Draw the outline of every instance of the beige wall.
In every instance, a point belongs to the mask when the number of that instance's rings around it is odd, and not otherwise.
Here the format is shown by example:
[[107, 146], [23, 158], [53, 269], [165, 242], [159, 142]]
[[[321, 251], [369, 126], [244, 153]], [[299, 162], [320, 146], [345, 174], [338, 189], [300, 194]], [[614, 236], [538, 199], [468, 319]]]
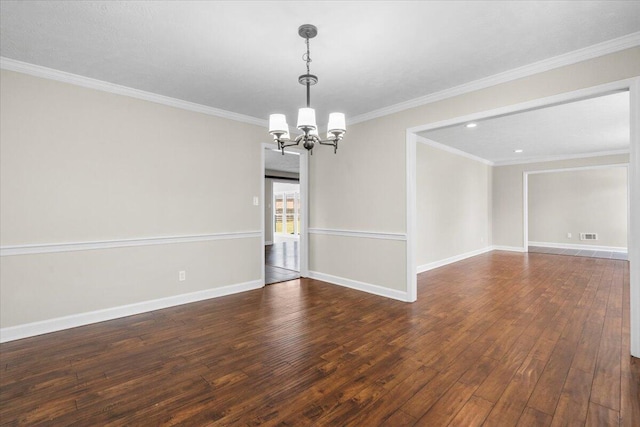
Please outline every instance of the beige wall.
[[524, 247], [523, 176], [525, 171], [551, 170], [577, 167], [628, 163], [629, 155], [618, 155], [557, 161], [493, 167], [493, 205], [492, 214], [493, 234], [492, 238], [494, 245], [520, 248]]
[[441, 150], [423, 143], [417, 143], [417, 194], [416, 198], [417, 216], [417, 247], [416, 260], [419, 270], [422, 266], [456, 256], [485, 248], [490, 245], [491, 195], [491, 167], [484, 163]]
[[[528, 174], [528, 212], [529, 242], [572, 244], [626, 248], [627, 244], [627, 167], [612, 167], [558, 172]], [[580, 240], [579, 236], [581, 232], [593, 232], [598, 234], [598, 241]]]
[[[144, 238], [258, 230], [263, 209], [252, 205], [252, 197], [259, 194], [261, 178], [259, 145], [265, 138], [264, 128], [6, 71], [1, 72], [0, 234], [2, 246]], [[337, 156], [325, 147], [318, 147], [310, 161], [310, 227], [338, 231], [365, 231], [377, 233], [407, 233], [405, 129], [640, 75], [640, 48], [633, 48], [349, 126]], [[2, 257], [2, 282], [0, 286], [1, 328], [120, 304], [133, 303], [173, 293], [187, 293], [232, 280], [260, 279], [259, 239], [247, 239], [245, 251], [251, 253], [255, 245], [256, 260], [243, 256], [232, 257], [206, 273], [190, 261], [188, 245], [181, 257], [166, 253], [144, 259], [144, 269], [131, 266], [131, 252], [124, 248], [107, 250], [114, 280], [121, 279], [131, 285], [108, 287], [102, 261], [86, 261], [86, 266], [74, 270], [90, 252], [47, 255], [45, 264], [41, 255]], [[317, 234], [310, 236], [310, 270], [395, 290], [407, 290], [407, 254], [405, 241]], [[522, 182], [509, 168], [497, 168], [493, 175], [493, 208], [494, 244], [522, 246]], [[187, 281], [176, 284], [177, 270], [169, 280], [177, 287], [163, 286], [157, 291], [157, 277], [165, 266], [187, 270]], [[229, 242], [212, 242], [232, 254], [237, 248]], [[54, 294], [61, 296], [53, 305], [45, 300]], [[39, 292], [39, 286], [47, 286], [47, 292]], [[227, 185], [231, 176], [235, 185]]]
[[[260, 144], [266, 135], [261, 127], [3, 70], [1, 77], [0, 183], [1, 187], [0, 228], [2, 246], [56, 244], [259, 231], [262, 208], [253, 206], [252, 198], [260, 193]], [[260, 279], [260, 237], [230, 240], [51, 254], [3, 256], [0, 290], [1, 327], [5, 327]], [[178, 282], [178, 270], [187, 270], [187, 281]]]
[[[467, 115], [634, 77], [640, 75], [640, 48], [633, 48], [493, 86], [487, 88], [356, 124], [350, 125], [336, 157], [330, 150], [317, 149], [310, 161], [310, 227], [337, 230], [355, 230], [377, 232], [406, 233], [406, 178], [407, 168], [405, 156], [406, 129]], [[504, 182], [502, 173], [493, 174], [492, 190], [515, 189], [513, 195], [499, 197], [498, 212], [493, 212], [493, 244], [522, 246], [522, 207], [512, 201], [522, 197], [521, 179], [507, 175]], [[352, 280], [363, 280], [370, 276], [366, 269], [379, 267], [370, 262], [353, 263], [349, 257], [332, 260], [334, 269]], [[381, 253], [379, 257], [387, 265], [406, 264], [406, 251], [397, 250], [397, 241], [387, 240], [378, 246]], [[330, 254], [316, 253], [311, 261], [310, 270], [329, 264]], [[394, 289], [407, 289], [407, 276], [398, 272], [390, 279]], [[338, 245], [340, 236], [322, 236]], [[374, 284], [389, 287], [374, 277]], [[506, 212], [507, 208], [515, 208], [513, 213]], [[365, 237], [348, 237], [365, 241]]]

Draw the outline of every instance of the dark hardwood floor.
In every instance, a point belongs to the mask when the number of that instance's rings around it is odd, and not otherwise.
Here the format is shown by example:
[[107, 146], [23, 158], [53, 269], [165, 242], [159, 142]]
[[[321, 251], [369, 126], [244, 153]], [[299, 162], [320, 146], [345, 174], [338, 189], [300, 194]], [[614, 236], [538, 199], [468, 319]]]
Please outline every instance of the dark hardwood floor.
[[0, 425], [235, 425], [471, 426], [548, 425], [639, 426], [639, 362], [629, 356], [629, 308], [628, 265], [627, 261], [539, 254], [491, 252], [419, 275], [418, 301], [412, 305], [304, 278], [257, 290], [8, 343], [0, 344]]

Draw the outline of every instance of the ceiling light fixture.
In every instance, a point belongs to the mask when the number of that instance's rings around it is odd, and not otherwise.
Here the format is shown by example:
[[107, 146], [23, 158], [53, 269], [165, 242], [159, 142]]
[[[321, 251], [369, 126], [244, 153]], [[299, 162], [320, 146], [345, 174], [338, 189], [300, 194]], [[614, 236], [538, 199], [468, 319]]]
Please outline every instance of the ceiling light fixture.
[[317, 29], [314, 25], [308, 24], [304, 24], [299, 27], [298, 34], [306, 40], [307, 52], [303, 55], [303, 59], [306, 63], [307, 73], [302, 75], [298, 79], [299, 83], [306, 86], [306, 108], [300, 108], [298, 113], [297, 128], [304, 132], [291, 142], [288, 125], [285, 114], [271, 114], [269, 120], [269, 132], [274, 138], [278, 145], [278, 148], [284, 156], [284, 148], [287, 147], [297, 145], [302, 141], [304, 147], [312, 153], [313, 148], [315, 144], [329, 145], [334, 147], [334, 153], [337, 152], [338, 144], [346, 131], [346, 122], [344, 113], [331, 113], [329, 116], [327, 135], [327, 140], [322, 140], [319, 136], [315, 116], [315, 111], [310, 105], [310, 87], [318, 82], [318, 77], [314, 75], [310, 74], [309, 65], [311, 61], [309, 47], [309, 39], [314, 38], [317, 34]]
[[474, 122], [466, 124], [466, 127], [469, 128], [473, 128], [477, 127], [477, 123], [472, 123]]

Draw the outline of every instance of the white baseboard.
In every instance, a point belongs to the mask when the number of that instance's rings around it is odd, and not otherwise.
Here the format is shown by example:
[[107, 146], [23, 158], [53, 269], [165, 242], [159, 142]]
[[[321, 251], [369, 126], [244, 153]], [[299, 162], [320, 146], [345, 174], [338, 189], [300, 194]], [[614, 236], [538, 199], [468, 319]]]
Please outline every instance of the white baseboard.
[[490, 246], [458, 255], [444, 259], [421, 265], [417, 266], [417, 272], [422, 273], [439, 267], [453, 263], [475, 256], [476, 256], [490, 251], [494, 249]]
[[525, 248], [521, 247], [497, 245], [491, 245], [491, 250], [507, 251], [514, 252], [518, 252], [523, 253], [528, 251]]
[[408, 292], [391, 289], [384, 287], [354, 280], [335, 276], [314, 271], [309, 271], [309, 277], [315, 279], [330, 283], [365, 292], [372, 294], [406, 302], [409, 302], [409, 297], [407, 293]]
[[127, 305], [67, 316], [0, 329], [0, 343], [16, 340], [57, 331], [128, 316], [199, 301], [228, 295], [264, 287], [262, 280], [253, 281], [184, 294]]
[[602, 251], [606, 251], [622, 253], [627, 253], [627, 247], [616, 247], [602, 246], [579, 244], [564, 243], [542, 242], [532, 242], [528, 242], [528, 246], [533, 246], [550, 248], [563, 249], [587, 250]]

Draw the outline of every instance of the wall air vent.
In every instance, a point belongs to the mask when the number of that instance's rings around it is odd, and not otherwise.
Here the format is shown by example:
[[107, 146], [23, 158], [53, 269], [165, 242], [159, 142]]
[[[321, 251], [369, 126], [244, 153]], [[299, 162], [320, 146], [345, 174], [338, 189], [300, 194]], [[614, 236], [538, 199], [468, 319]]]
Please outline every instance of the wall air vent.
[[580, 240], [598, 240], [597, 233], [580, 233]]

